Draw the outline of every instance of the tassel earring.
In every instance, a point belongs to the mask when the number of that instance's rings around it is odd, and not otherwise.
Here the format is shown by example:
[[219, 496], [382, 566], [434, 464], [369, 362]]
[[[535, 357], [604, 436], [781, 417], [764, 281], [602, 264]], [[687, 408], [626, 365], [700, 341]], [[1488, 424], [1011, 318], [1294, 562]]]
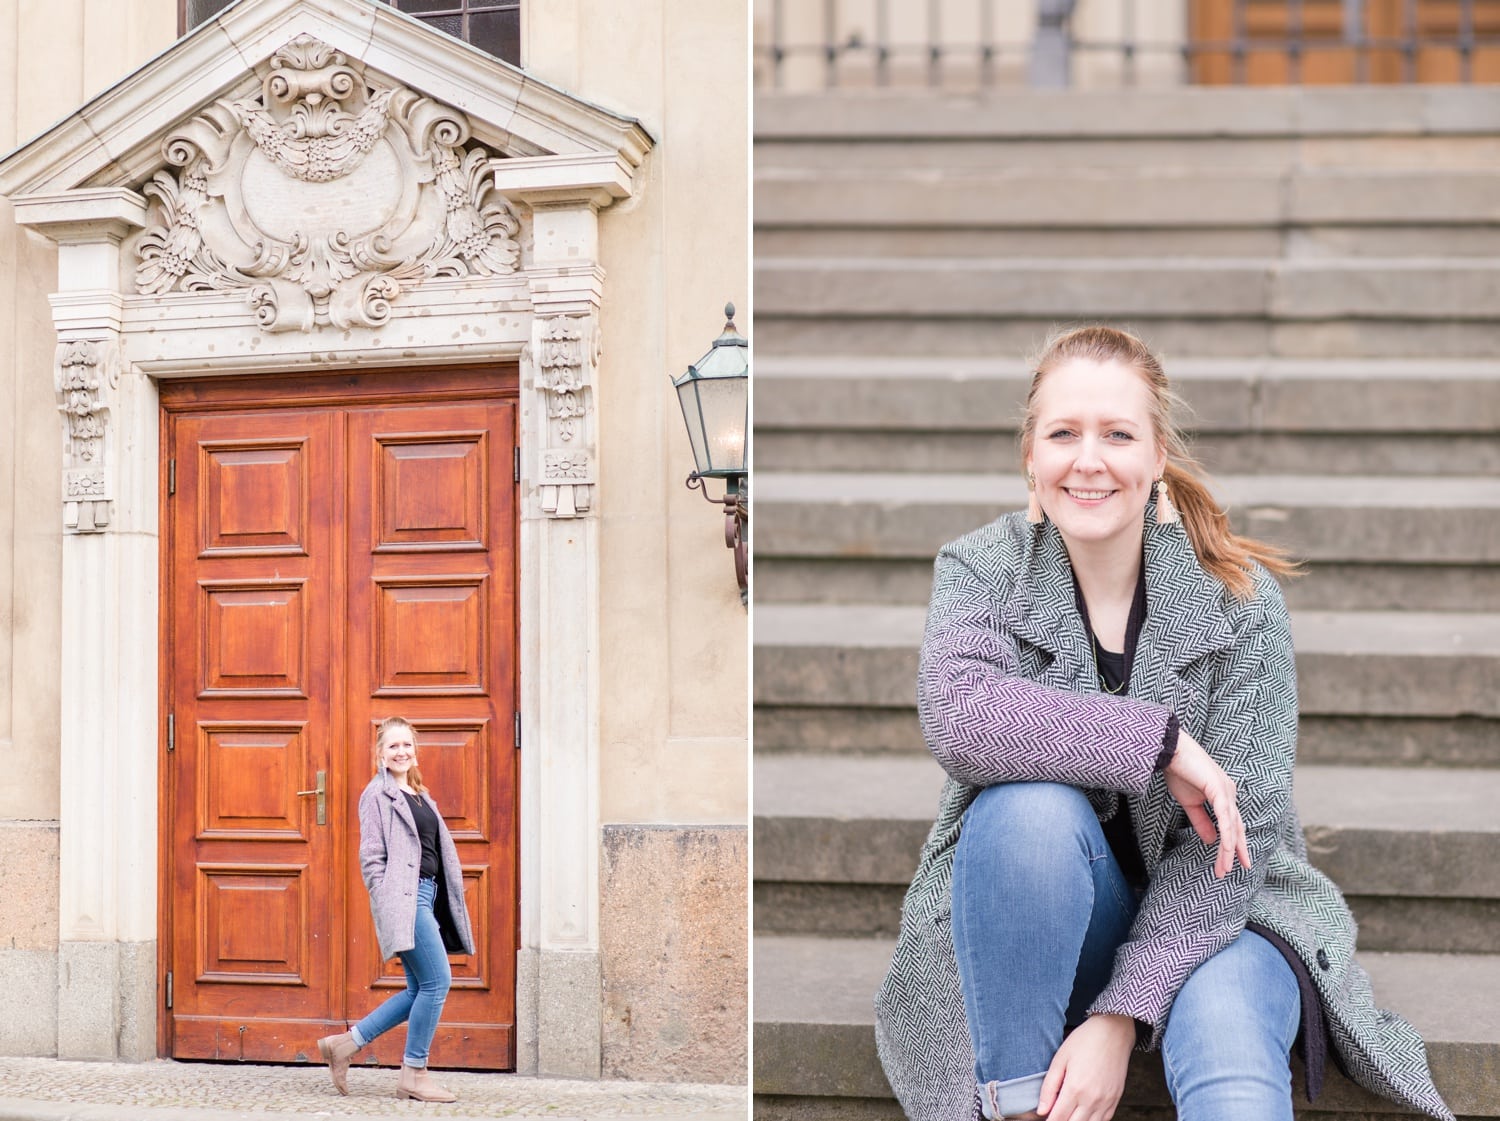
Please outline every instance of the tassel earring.
[[1165, 477], [1156, 480], [1156, 509], [1155, 520], [1158, 525], [1178, 524], [1180, 520], [1178, 512], [1171, 502]]
[[1030, 492], [1027, 513], [1027, 522], [1034, 525], [1043, 523], [1045, 516], [1040, 504], [1036, 489], [1034, 474], [1028, 471], [1027, 478]]

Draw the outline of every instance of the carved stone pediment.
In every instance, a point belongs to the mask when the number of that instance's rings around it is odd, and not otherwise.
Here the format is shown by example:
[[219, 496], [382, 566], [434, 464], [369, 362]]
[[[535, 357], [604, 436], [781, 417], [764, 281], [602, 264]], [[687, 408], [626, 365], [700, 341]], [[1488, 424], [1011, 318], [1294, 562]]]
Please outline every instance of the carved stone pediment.
[[265, 331], [308, 331], [317, 325], [380, 326], [404, 290], [429, 278], [503, 275], [517, 270], [519, 220], [488, 174], [491, 153], [470, 141], [470, 124], [463, 114], [398, 84], [381, 84], [337, 49], [304, 34], [274, 52], [258, 96], [216, 102], [164, 138], [163, 158], [179, 171], [157, 171], [143, 189], [152, 202], [147, 228], [136, 244], [135, 284], [141, 294], [241, 290]]

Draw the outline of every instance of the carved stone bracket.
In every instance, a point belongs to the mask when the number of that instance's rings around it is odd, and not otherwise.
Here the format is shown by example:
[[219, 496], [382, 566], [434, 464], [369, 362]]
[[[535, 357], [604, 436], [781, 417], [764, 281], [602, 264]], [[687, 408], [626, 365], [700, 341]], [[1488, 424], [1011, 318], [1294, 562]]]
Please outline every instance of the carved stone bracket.
[[519, 220], [487, 175], [492, 156], [481, 147], [464, 147], [471, 130], [465, 115], [402, 86], [377, 87], [339, 51], [305, 34], [275, 52], [258, 97], [219, 101], [165, 138], [164, 158], [181, 172], [158, 171], [142, 189], [152, 200], [149, 222], [137, 245], [136, 287], [142, 294], [240, 290], [266, 331], [309, 331], [318, 325], [378, 327], [387, 321], [403, 289], [429, 278], [505, 275], [517, 269]]
[[118, 388], [120, 372], [118, 347], [106, 340], [76, 339], [63, 341], [58, 346], [56, 383], [65, 436], [63, 487], [65, 531], [76, 533], [103, 532], [110, 522], [111, 483], [108, 458], [109, 434], [109, 406], [105, 391]]
[[523, 357], [530, 369], [531, 380], [545, 410], [545, 444], [541, 452], [540, 498], [542, 511], [556, 517], [574, 517], [591, 509], [592, 487], [596, 480], [592, 443], [593, 373], [601, 353], [596, 317], [586, 315], [555, 315], [535, 317], [532, 341]]

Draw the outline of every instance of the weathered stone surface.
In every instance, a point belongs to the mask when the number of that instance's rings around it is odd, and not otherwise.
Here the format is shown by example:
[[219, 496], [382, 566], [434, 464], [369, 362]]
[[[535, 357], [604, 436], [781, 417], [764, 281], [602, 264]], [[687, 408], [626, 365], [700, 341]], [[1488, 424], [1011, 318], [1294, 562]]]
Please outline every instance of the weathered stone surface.
[[1045, 316], [1058, 318], [1152, 316], [1172, 307], [1177, 318], [1255, 318], [1267, 315], [1268, 267], [1260, 262], [1208, 261], [1189, 269], [1177, 263], [1135, 259], [1095, 260], [1084, 265], [1008, 260], [840, 259], [759, 258], [756, 265], [757, 318], [835, 315], [863, 319], [890, 317], [1001, 317]]
[[55, 953], [58, 943], [58, 864], [59, 832], [55, 822], [12, 821], [0, 823], [0, 845], [4, 848], [0, 862], [0, 898], [12, 901], [0, 919], [0, 943], [11, 950], [41, 950]]
[[747, 834], [743, 828], [610, 825], [604, 827], [600, 925], [604, 980], [603, 1069], [607, 1077], [704, 1082], [743, 1082], [746, 1077], [747, 956], [746, 903], [748, 872]]
[[0, 949], [0, 1054], [11, 1056], [52, 1056], [58, 1053], [58, 955], [56, 950]]

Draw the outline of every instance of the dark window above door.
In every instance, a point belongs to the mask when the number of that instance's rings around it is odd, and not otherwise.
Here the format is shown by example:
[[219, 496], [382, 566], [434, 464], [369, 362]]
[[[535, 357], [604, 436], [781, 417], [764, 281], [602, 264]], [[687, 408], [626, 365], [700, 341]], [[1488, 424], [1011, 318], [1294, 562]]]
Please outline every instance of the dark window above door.
[[[520, 65], [520, 0], [381, 0], [423, 22], [512, 64]], [[179, 0], [179, 31], [184, 34], [228, 7], [232, 0]]]

